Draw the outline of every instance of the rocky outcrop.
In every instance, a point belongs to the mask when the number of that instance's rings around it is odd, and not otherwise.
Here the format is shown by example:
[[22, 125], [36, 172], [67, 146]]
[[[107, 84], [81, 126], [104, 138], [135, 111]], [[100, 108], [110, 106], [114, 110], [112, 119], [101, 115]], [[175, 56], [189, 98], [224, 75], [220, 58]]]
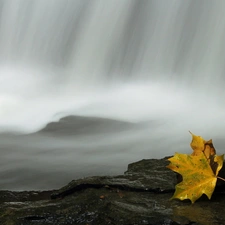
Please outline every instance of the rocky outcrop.
[[124, 175], [114, 176], [90, 177], [72, 181], [67, 185], [59, 190], [55, 190], [42, 192], [20, 192], [0, 191], [0, 225], [63, 225], [79, 224], [90, 225], [104, 225], [108, 224], [115, 225], [142, 224], [163, 225], [172, 225], [180, 224], [184, 225], [197, 224], [207, 225], [224, 224], [225, 218], [224, 212], [225, 196], [221, 188], [215, 192], [210, 202], [204, 195], [194, 205], [189, 201], [170, 200], [174, 190], [174, 187], [177, 181], [176, 174], [166, 168], [168, 162], [166, 158], [159, 160], [155, 159], [143, 160], [129, 165], [127, 170]]

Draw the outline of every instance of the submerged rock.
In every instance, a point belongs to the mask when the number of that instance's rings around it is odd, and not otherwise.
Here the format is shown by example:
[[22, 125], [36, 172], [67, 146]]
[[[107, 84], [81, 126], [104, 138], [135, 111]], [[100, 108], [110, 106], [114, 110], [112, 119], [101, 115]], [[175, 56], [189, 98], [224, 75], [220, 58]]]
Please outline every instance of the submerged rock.
[[134, 123], [133, 123], [122, 121], [105, 118], [92, 117], [78, 116], [68, 116], [60, 119], [59, 121], [55, 122], [48, 123], [43, 129], [36, 133], [42, 134], [53, 135], [67, 135], [71, 136], [72, 135], [87, 134], [95, 132], [99, 132], [99, 131], [103, 133], [108, 132], [122, 131], [128, 129], [135, 128], [138, 126]]
[[190, 201], [169, 200], [173, 193], [175, 184], [177, 183], [176, 174], [166, 168], [169, 162], [165, 158], [160, 160], [154, 159], [144, 160], [128, 165], [128, 169], [124, 175], [114, 176], [90, 177], [72, 181], [67, 185], [59, 190], [55, 190], [42, 192], [20, 192], [0, 191], [0, 225], [48, 225], [52, 224], [63, 225], [79, 224], [90, 225], [103, 225], [110, 224], [114, 225], [143, 224], [155, 224], [174, 225], [179, 224], [183, 225], [187, 224], [201, 224], [205, 225], [218, 224], [224, 224], [225, 219], [224, 210], [225, 196], [223, 192], [215, 193], [210, 201], [205, 197], [200, 198], [195, 204], [191, 204]]

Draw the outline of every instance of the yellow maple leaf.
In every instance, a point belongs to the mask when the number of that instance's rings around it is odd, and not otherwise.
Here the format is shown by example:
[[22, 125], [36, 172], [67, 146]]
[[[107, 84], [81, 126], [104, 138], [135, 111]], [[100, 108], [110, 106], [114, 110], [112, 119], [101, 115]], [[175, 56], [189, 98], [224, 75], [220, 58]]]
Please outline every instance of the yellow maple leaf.
[[217, 176], [219, 171], [223, 165], [224, 155], [220, 156], [215, 155], [214, 158], [215, 166], [215, 170], [213, 171], [203, 151], [199, 152], [198, 151], [198, 155], [190, 155], [177, 153], [172, 157], [168, 159], [170, 163], [167, 167], [172, 170], [182, 175], [183, 181], [177, 184], [175, 192], [171, 199], [177, 198], [181, 200], [188, 199], [193, 203], [204, 194], [210, 199], [215, 188], [216, 182], [218, 177]]

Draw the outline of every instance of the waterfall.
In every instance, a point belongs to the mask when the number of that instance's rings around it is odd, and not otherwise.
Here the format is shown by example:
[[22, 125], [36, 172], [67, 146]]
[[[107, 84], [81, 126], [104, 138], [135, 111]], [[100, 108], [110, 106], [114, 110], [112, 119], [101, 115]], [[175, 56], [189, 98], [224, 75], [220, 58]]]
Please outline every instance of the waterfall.
[[[0, 130], [17, 130], [28, 132], [38, 130], [48, 122], [67, 114], [90, 115], [119, 119], [130, 121], [143, 121], [153, 119], [164, 119], [181, 116], [188, 119], [191, 113], [196, 115], [195, 126], [201, 126], [205, 119], [222, 118], [224, 92], [225, 54], [225, 1], [215, 0], [191, 0], [187, 1], [179, 0], [144, 0], [140, 1], [132, 0], [47, 0], [0, 0]], [[204, 109], [206, 103], [210, 109]]]

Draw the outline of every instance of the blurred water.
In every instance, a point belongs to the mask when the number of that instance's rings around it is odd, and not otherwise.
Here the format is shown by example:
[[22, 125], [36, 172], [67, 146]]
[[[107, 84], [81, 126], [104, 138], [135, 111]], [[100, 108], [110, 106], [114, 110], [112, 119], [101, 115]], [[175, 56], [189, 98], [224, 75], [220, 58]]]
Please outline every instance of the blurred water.
[[140, 1], [130, 0], [53, 0], [0, 0], [0, 133], [21, 132], [26, 134], [40, 130], [48, 123], [67, 115], [93, 116], [120, 120], [138, 124], [137, 128], [127, 129], [121, 134], [117, 129], [109, 134], [102, 131], [102, 127], [96, 130], [91, 128], [89, 133], [71, 137], [26, 136], [0, 135], [0, 188], [19, 189], [31, 189], [56, 188], [74, 178], [96, 174], [114, 174], [124, 172], [127, 163], [144, 158], [159, 157], [172, 154], [176, 151], [187, 152], [189, 148], [190, 137], [188, 131], [213, 139], [219, 152], [223, 152], [223, 135], [225, 131], [224, 109], [225, 35], [225, 2], [218, 0], [191, 0], [187, 1], [177, 0], [144, 0]]

